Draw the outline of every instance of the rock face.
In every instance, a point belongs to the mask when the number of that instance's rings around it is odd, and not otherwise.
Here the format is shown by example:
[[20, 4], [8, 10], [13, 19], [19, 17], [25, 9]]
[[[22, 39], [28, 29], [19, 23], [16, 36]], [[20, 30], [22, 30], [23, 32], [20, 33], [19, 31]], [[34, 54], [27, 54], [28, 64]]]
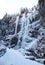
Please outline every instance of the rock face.
[[0, 33], [3, 37], [4, 36], [8, 34], [14, 34], [15, 29], [14, 24], [11, 24], [10, 21], [12, 17], [12, 16], [5, 15], [4, 17], [0, 22]]
[[[5, 46], [10, 48], [14, 48], [18, 49], [15, 47], [19, 47], [17, 48], [21, 50], [21, 53], [22, 51], [21, 49], [23, 49], [23, 50], [24, 55], [27, 54], [25, 55], [29, 56], [30, 59], [33, 60], [44, 58], [45, 58], [45, 17], [42, 17], [42, 13], [44, 16], [45, 12], [44, 13], [45, 9], [44, 11], [43, 8], [41, 12], [40, 7], [38, 10], [32, 11], [32, 9], [30, 13], [30, 9], [28, 12], [27, 8], [25, 11], [25, 9], [21, 11], [22, 12], [18, 15], [13, 16], [15, 17], [11, 16], [5, 15], [3, 19], [1, 20], [0, 21], [0, 40], [2, 43], [2, 45], [6, 45]], [[26, 54], [25, 52], [25, 51], [24, 50], [29, 50], [27, 51], [26, 52]]]
[[42, 25], [44, 29], [45, 27], [45, 17], [40, 21], [41, 23], [41, 27]]
[[2, 30], [0, 28], [0, 36], [2, 34]]
[[39, 0], [38, 2], [40, 6], [41, 8], [41, 6], [45, 6], [45, 0]]
[[29, 33], [31, 33], [31, 37], [37, 38], [39, 34], [39, 32], [35, 30], [34, 30]]
[[11, 47], [15, 47], [17, 45], [18, 39], [17, 37], [13, 37], [11, 40]]
[[39, 12], [42, 17], [44, 17], [45, 15], [45, 0], [39, 0]]
[[17, 33], [19, 33], [21, 29], [21, 25], [19, 24], [18, 23], [17, 29]]

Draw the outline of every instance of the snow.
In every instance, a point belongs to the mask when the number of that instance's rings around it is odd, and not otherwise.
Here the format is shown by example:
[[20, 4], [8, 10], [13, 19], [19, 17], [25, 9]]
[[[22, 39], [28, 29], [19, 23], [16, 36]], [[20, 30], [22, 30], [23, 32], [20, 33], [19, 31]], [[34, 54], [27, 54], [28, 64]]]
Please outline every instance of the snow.
[[7, 52], [5, 53], [6, 54], [1, 57], [0, 58], [0, 65], [34, 65], [32, 64], [37, 65], [44, 65], [39, 63], [38, 63], [34, 61], [32, 63], [32, 60], [25, 59], [23, 55], [22, 57], [22, 54], [16, 50], [10, 49], [7, 48]]

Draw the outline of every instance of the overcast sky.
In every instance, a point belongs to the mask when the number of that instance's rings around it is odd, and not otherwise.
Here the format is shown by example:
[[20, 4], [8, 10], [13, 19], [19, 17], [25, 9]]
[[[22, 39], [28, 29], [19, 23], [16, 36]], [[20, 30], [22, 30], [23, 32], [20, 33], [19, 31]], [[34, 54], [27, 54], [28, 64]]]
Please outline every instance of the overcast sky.
[[17, 12], [18, 12], [21, 7], [26, 7], [30, 8], [34, 6], [35, 5], [37, 5], [38, 0], [0, 0], [0, 17], [1, 19], [6, 12], [9, 14], [13, 14]]

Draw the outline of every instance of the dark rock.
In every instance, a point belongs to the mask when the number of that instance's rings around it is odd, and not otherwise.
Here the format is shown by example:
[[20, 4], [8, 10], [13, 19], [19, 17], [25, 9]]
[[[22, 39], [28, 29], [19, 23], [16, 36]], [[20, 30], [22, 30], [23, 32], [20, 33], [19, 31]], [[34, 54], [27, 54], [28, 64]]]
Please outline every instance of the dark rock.
[[45, 65], [45, 60], [44, 60], [43, 64], [44, 62], [44, 65]]
[[45, 2], [44, 4], [45, 0], [38, 0], [38, 2], [41, 8], [41, 6], [44, 6]]
[[2, 35], [2, 30], [0, 28], [0, 35]]
[[39, 40], [41, 43], [45, 42], [45, 37], [43, 37]]
[[19, 24], [18, 24], [17, 28], [17, 32], [18, 34], [21, 29], [21, 25]]
[[13, 37], [11, 40], [11, 47], [16, 46], [18, 41], [18, 38], [17, 37]]
[[43, 56], [45, 59], [45, 52]]
[[28, 11], [28, 9], [26, 8], [22, 8], [21, 10], [21, 14], [27, 13]]
[[32, 24], [35, 20], [32, 16]]
[[35, 21], [39, 20], [40, 19], [40, 15], [38, 13], [35, 17]]
[[40, 16], [44, 17], [45, 15], [45, 7], [41, 7], [40, 6], [39, 11]]
[[22, 41], [22, 36], [20, 39], [21, 43]]
[[0, 48], [0, 57], [2, 57], [6, 52], [6, 47], [5, 47], [1, 45]]
[[19, 19], [23, 18], [22, 17], [22, 15], [19, 15]]
[[32, 22], [30, 18], [29, 17], [30, 25]]
[[41, 19], [40, 23], [41, 21], [41, 26], [45, 28], [45, 18]]
[[15, 27], [13, 26], [10, 27], [9, 25], [8, 32], [8, 33], [12, 35], [13, 34], [15, 33]]
[[35, 30], [34, 31], [30, 31], [31, 35], [32, 33], [31, 37], [37, 37], [39, 34], [39, 32]]
[[9, 21], [11, 20], [12, 16], [7, 15], [7, 13], [6, 13], [2, 20], [6, 23], [9, 24], [10, 22]]
[[3, 31], [2, 29], [2, 36], [5, 36], [6, 34], [5, 28]]

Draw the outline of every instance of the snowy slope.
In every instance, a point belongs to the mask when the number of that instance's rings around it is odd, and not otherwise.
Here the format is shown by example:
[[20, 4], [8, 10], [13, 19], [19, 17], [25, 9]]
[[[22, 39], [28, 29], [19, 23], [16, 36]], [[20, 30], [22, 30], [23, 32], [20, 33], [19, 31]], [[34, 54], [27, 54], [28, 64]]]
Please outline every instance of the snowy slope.
[[21, 53], [20, 54], [17, 50], [9, 49], [7, 47], [7, 53], [6, 51], [5, 55], [0, 58], [0, 65], [34, 65], [32, 64], [37, 65], [43, 65], [34, 61], [28, 60], [23, 57]]

